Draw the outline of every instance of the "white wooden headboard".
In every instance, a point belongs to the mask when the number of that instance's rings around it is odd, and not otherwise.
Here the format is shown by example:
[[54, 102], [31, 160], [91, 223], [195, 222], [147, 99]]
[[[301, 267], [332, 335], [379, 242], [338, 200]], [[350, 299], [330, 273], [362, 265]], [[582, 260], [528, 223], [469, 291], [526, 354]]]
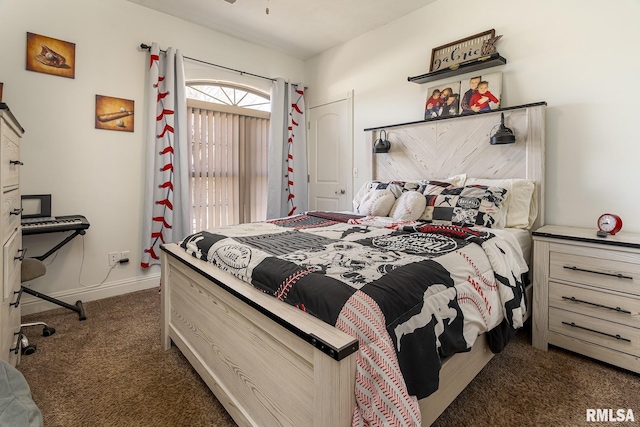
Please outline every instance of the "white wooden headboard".
[[[465, 172], [468, 177], [483, 178], [523, 178], [536, 180], [536, 195], [539, 211], [533, 229], [544, 225], [545, 153], [545, 113], [546, 103], [542, 102], [471, 115], [423, 121], [366, 129], [371, 150], [381, 131], [385, 131], [391, 146], [389, 153], [372, 155], [372, 179], [385, 180], [411, 180], [444, 178]], [[500, 113], [504, 113], [506, 126], [514, 132], [517, 141], [512, 144], [492, 145], [488, 142], [500, 123]]]

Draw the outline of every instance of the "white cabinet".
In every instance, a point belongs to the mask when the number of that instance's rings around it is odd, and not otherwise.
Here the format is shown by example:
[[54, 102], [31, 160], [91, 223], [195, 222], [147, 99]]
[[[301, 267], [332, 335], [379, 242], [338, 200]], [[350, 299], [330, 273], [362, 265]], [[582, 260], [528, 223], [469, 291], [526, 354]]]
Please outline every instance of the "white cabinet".
[[534, 281], [533, 346], [545, 350], [551, 344], [640, 373], [640, 234], [621, 232], [605, 238], [596, 237], [596, 230], [555, 226], [545, 226], [533, 232], [534, 246]]
[[24, 131], [4, 102], [0, 104], [0, 234], [2, 246], [2, 256], [0, 260], [0, 275], [2, 294], [0, 308], [0, 358], [15, 366], [19, 362], [20, 352], [20, 329], [21, 319], [19, 303], [19, 294], [21, 282], [22, 231], [20, 226], [21, 210], [21, 200], [19, 187], [21, 166], [20, 157], [20, 150], [21, 138]]

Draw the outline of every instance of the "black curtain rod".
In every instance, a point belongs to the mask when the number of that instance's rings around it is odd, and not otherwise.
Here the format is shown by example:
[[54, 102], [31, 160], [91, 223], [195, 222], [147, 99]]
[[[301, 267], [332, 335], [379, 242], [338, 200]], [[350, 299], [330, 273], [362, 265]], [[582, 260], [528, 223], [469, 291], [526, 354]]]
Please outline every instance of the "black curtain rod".
[[[242, 75], [247, 75], [271, 81], [275, 81], [275, 79], [255, 74], [243, 71], [212, 63], [197, 59], [185, 56], [182, 56], [186, 59], [216, 67], [224, 69], [231, 71], [236, 72]], [[152, 47], [143, 43], [139, 47], [145, 50], [150, 50]], [[159, 51], [166, 54], [166, 50], [161, 50]]]

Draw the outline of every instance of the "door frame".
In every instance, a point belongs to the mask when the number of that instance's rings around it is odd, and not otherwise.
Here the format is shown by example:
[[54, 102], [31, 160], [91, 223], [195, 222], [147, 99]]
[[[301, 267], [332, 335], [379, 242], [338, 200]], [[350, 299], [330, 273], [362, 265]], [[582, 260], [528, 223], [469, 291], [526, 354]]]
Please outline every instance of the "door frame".
[[[354, 130], [353, 126], [354, 120], [354, 90], [350, 90], [344, 95], [334, 95], [336, 96], [322, 98], [308, 105], [307, 110], [314, 108], [320, 107], [337, 102], [346, 101], [347, 111], [346, 123], [347, 129], [347, 138], [350, 145], [351, 159], [351, 163], [347, 174], [346, 193], [347, 200], [349, 200], [349, 210], [352, 210], [352, 202], [354, 195], [353, 184], [354, 186]], [[309, 203], [311, 199], [311, 193], [308, 184], [307, 188], [308, 198], [307, 202]], [[310, 114], [307, 114], [307, 132], [310, 128]], [[307, 138], [307, 151], [309, 154], [309, 142]], [[308, 157], [307, 162], [308, 171], [310, 159]]]

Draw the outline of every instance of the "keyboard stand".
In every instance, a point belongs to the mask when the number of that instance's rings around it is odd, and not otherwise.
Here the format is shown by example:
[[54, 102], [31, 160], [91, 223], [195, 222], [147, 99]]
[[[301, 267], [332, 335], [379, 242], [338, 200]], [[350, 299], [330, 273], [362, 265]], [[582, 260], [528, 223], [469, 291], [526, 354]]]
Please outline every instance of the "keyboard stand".
[[[76, 301], [75, 306], [38, 292], [24, 286], [21, 287], [23, 291], [29, 294], [78, 313], [80, 321], [86, 320], [86, 316], [83, 305], [81, 300]], [[43, 261], [79, 235], [84, 235], [87, 231], [84, 229], [76, 229], [62, 241], [44, 254], [33, 258], [38, 260]]]
[[76, 301], [76, 305], [72, 305], [38, 292], [24, 286], [22, 286], [22, 291], [29, 294], [47, 301], [58, 305], [78, 313], [80, 321], [86, 320], [86, 315], [84, 310], [83, 305], [81, 300]]
[[43, 261], [61, 248], [69, 242], [79, 235], [85, 235], [86, 231], [83, 229], [81, 230], [76, 230], [61, 242], [57, 245], [44, 254], [40, 256], [34, 258]]

